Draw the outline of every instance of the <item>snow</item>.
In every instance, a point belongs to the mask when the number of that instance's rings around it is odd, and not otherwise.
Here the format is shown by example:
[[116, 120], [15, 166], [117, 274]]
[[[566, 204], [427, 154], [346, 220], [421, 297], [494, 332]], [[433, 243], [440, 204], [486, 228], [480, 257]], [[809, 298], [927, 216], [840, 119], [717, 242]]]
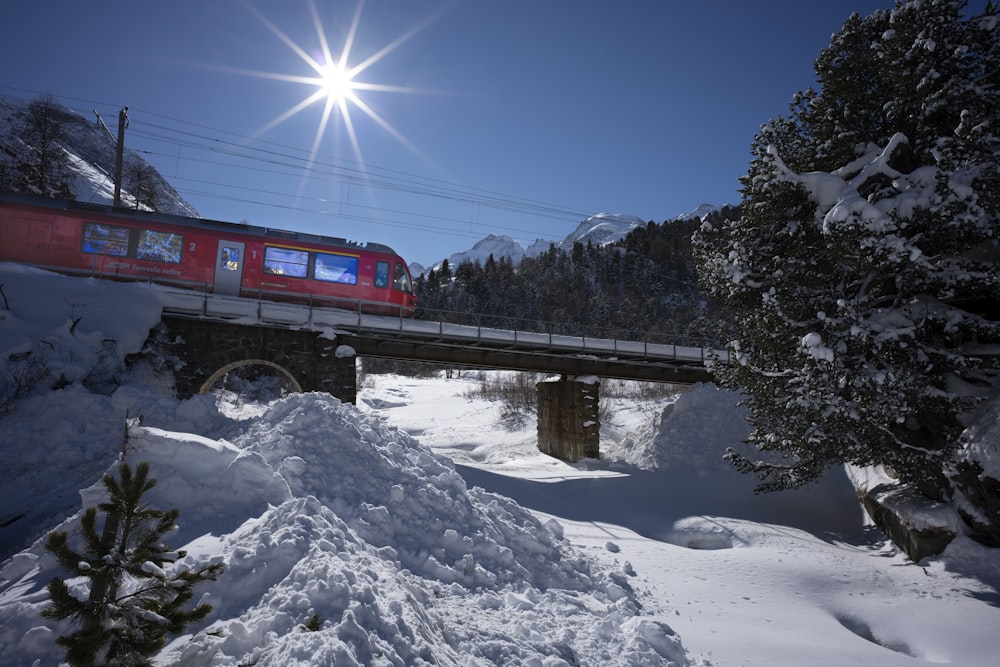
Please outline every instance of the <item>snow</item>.
[[681, 214], [676, 217], [677, 220], [689, 220], [693, 219], [702, 220], [707, 216], [722, 209], [722, 206], [705, 203], [701, 203], [698, 207], [691, 211]]
[[1000, 480], [1000, 449], [997, 445], [1000, 440], [1000, 411], [995, 410], [995, 406], [987, 405], [982, 409], [981, 413], [965, 432], [963, 437], [968, 460], [977, 462], [984, 470], [984, 474]]
[[802, 337], [801, 346], [810, 357], [817, 360], [832, 362], [834, 358], [833, 350], [824, 344], [821, 334], [815, 332], [811, 332]]
[[[883, 147], [872, 145], [851, 163], [832, 172], [795, 173], [783, 161], [774, 145], [767, 146], [767, 154], [774, 163], [780, 180], [798, 184], [806, 190], [816, 205], [817, 224], [826, 235], [863, 232], [861, 242], [873, 256], [892, 263], [929, 263], [915, 243], [900, 232], [919, 211], [935, 210], [943, 204], [968, 200], [972, 202], [971, 210], [980, 210], [975, 202], [975, 189], [970, 185], [978, 173], [976, 167], [970, 166], [946, 174], [950, 200], [943, 203], [937, 185], [942, 172], [935, 166], [920, 167], [905, 175], [889, 166], [891, 159], [899, 151], [907, 148], [909, 140], [903, 133], [895, 133]], [[860, 193], [883, 179], [892, 185], [866, 197]], [[733, 269], [733, 280], [738, 283], [743, 277], [738, 270]]]
[[[839, 470], [810, 487], [783, 495], [752, 495], [755, 480], [736, 474], [720, 457], [727, 446], [739, 447], [749, 430], [737, 395], [703, 384], [663, 400], [614, 399], [602, 428], [602, 459], [566, 464], [538, 452], [533, 418], [516, 425], [502, 420], [499, 405], [470, 397], [481, 372], [464, 372], [450, 379], [367, 375], [356, 408], [321, 394], [295, 394], [247, 411], [210, 394], [181, 402], [164, 395], [153, 369], [143, 363], [126, 373], [124, 387], [87, 389], [103, 353], [123, 356], [140, 348], [160, 303], [149, 287], [53, 276], [1, 265], [0, 280], [11, 307], [0, 310], [0, 378], [9, 383], [28, 351], [45, 349], [49, 377], [64, 379], [12, 403], [0, 418], [0, 439], [6, 459], [0, 502], [0, 665], [58, 664], [57, 638], [73, 626], [40, 618], [50, 578], [65, 575], [41, 543], [51, 529], [75, 531], [82, 508], [102, 501], [101, 474], [113, 471], [123, 447], [130, 462], [148, 461], [157, 484], [146, 497], [155, 508], [181, 510], [168, 547], [187, 551], [178, 568], [225, 562], [226, 573], [198, 587], [194, 601], [213, 604], [210, 617], [173, 640], [155, 660], [160, 665], [726, 665], [994, 665], [1000, 644], [1000, 558], [961, 535], [939, 556], [912, 563], [865, 522], [851, 483]], [[995, 406], [966, 430], [970, 449], [995, 451], [1000, 435]], [[876, 471], [861, 471], [871, 485], [887, 481]], [[70, 587], [82, 595], [83, 580], [69, 580]]]
[[[512, 263], [517, 264], [525, 255], [525, 245], [508, 236], [489, 234], [478, 242], [470, 249], [466, 251], [452, 254], [448, 258], [452, 271], [462, 263], [466, 261], [483, 264], [492, 255], [497, 262], [502, 256], [510, 259]], [[440, 269], [440, 263], [433, 268]]]
[[634, 229], [646, 226], [646, 222], [636, 216], [624, 214], [600, 213], [586, 219], [560, 243], [559, 247], [569, 250], [577, 242], [585, 245], [589, 242], [596, 246], [607, 245], [623, 238]]

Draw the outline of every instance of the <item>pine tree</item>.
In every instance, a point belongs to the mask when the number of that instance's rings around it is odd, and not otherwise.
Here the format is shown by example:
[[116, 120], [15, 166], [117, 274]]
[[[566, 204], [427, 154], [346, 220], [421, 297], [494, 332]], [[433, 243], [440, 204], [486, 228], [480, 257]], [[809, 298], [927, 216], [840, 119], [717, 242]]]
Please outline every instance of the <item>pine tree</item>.
[[[149, 465], [144, 462], [138, 465], [134, 474], [129, 465], [122, 462], [119, 479], [106, 474], [102, 480], [109, 493], [109, 501], [84, 512], [80, 522], [85, 550], [81, 553], [70, 547], [67, 532], [53, 532], [47, 536], [46, 547], [73, 576], [87, 578], [90, 583], [89, 597], [85, 601], [77, 598], [63, 579], [55, 578], [48, 585], [52, 606], [42, 612], [45, 617], [56, 619], [75, 618], [82, 623], [81, 629], [57, 640], [65, 649], [67, 661], [73, 666], [150, 664], [147, 658], [162, 648], [167, 634], [179, 634], [187, 625], [204, 619], [212, 607], [203, 603], [185, 611], [184, 606], [192, 599], [196, 583], [216, 579], [225, 567], [220, 563], [193, 570], [165, 571], [166, 565], [184, 557], [184, 551], [173, 551], [162, 542], [164, 534], [174, 529], [179, 510], [162, 511], [150, 507], [141, 499], [157, 482], [149, 476]], [[97, 527], [97, 509], [105, 513], [103, 531], [99, 535]]]
[[721, 384], [743, 389], [755, 429], [750, 439], [761, 449], [778, 453], [778, 460], [756, 461], [730, 453], [738, 469], [760, 475], [762, 491], [793, 488], [813, 480], [833, 464], [883, 464], [933, 497], [948, 497], [952, 487], [944, 472], [958, 445], [962, 415], [971, 408], [995, 371], [989, 358], [975, 355], [973, 344], [1000, 341], [1000, 275], [995, 240], [1000, 228], [1000, 58], [1000, 21], [992, 1], [979, 16], [963, 19], [964, 1], [943, 0], [936, 2], [908, 1], [863, 18], [853, 14], [815, 62], [820, 88], [796, 94], [788, 116], [765, 124], [753, 142], [755, 158], [745, 176], [742, 213], [721, 223], [704, 225], [693, 240], [703, 286], [730, 309], [737, 332], [730, 343], [734, 363], [716, 369]]
[[155, 211], [159, 210], [160, 202], [163, 196], [162, 189], [157, 179], [157, 171], [144, 161], [137, 158], [132, 158], [127, 163], [124, 175], [127, 188], [134, 198], [134, 208], [139, 209], [144, 207], [148, 210]]
[[71, 181], [73, 177], [69, 165], [69, 160], [63, 145], [64, 138], [63, 121], [68, 112], [53, 100], [52, 96], [46, 95], [31, 102], [22, 118], [19, 137], [11, 149], [14, 157], [15, 191], [35, 193], [47, 197], [72, 199]]

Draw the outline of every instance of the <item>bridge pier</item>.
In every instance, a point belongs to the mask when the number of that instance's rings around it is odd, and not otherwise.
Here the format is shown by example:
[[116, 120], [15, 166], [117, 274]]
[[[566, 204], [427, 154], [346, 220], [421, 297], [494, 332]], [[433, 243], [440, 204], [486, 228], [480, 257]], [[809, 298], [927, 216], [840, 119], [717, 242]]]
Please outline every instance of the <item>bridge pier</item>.
[[600, 421], [598, 409], [600, 384], [598, 378], [593, 376], [563, 376], [558, 380], [537, 383], [538, 449], [545, 454], [574, 463], [584, 458], [599, 458]]
[[242, 365], [261, 364], [274, 367], [291, 380], [291, 386], [306, 392], [321, 391], [329, 393], [344, 402], [355, 403], [357, 391], [354, 350], [341, 345], [340, 341], [324, 337], [315, 331], [225, 322], [196, 318], [164, 316], [161, 320], [163, 329], [160, 334], [170, 350], [180, 361], [174, 369], [175, 391], [178, 397], [185, 398], [205, 391], [220, 374]]

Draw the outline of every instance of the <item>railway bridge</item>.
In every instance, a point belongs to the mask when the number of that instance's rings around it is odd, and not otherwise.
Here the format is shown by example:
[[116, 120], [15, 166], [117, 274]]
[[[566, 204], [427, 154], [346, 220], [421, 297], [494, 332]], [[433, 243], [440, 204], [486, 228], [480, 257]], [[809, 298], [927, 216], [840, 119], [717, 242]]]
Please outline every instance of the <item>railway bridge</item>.
[[219, 378], [241, 365], [260, 364], [275, 368], [298, 391], [325, 391], [346, 402], [356, 402], [356, 357], [361, 356], [435, 362], [455, 366], [542, 372], [559, 376], [558, 380], [538, 384], [539, 450], [567, 460], [599, 457], [598, 378], [612, 378], [683, 384], [712, 380], [706, 364], [711, 356], [726, 358], [726, 352], [704, 348], [489, 328], [362, 313], [360, 309], [348, 310], [236, 297], [161, 287], [156, 290], [163, 307], [160, 335], [180, 362], [175, 372], [176, 392], [181, 398], [208, 391]]

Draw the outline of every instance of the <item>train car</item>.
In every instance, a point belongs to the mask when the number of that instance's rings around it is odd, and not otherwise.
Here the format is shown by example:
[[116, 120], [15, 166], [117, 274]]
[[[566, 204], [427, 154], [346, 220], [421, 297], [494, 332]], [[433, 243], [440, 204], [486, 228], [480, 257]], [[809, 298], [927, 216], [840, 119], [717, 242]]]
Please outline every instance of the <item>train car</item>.
[[270, 228], [130, 210], [10, 193], [0, 193], [0, 260], [17, 262], [65, 273], [121, 280], [142, 280], [228, 295], [364, 310], [371, 313], [411, 316], [415, 306], [411, 277], [405, 262], [388, 246]]

